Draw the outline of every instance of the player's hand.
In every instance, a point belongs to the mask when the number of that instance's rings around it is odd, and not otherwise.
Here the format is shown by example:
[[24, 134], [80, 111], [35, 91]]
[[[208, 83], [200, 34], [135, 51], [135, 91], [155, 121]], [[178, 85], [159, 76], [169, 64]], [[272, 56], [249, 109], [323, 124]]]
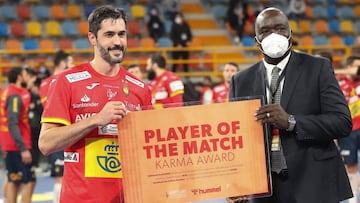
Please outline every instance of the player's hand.
[[31, 164], [32, 162], [32, 158], [31, 154], [29, 150], [25, 150], [27, 151], [22, 151], [21, 154], [22, 162], [25, 164]]
[[248, 202], [249, 198], [246, 196], [238, 196], [234, 197], [227, 197], [226, 200], [230, 203], [243, 203]]
[[257, 121], [262, 121], [262, 123], [267, 123], [271, 124], [277, 128], [280, 129], [286, 129], [290, 126], [289, 125], [288, 121], [289, 115], [280, 105], [281, 104], [271, 104], [262, 106], [256, 111], [255, 116]]
[[106, 103], [102, 110], [97, 114], [96, 115], [97, 122], [100, 126], [109, 124], [110, 123], [115, 120], [118, 121], [119, 121], [123, 118], [124, 118], [128, 111], [123, 103], [119, 101], [111, 101], [107, 103]]

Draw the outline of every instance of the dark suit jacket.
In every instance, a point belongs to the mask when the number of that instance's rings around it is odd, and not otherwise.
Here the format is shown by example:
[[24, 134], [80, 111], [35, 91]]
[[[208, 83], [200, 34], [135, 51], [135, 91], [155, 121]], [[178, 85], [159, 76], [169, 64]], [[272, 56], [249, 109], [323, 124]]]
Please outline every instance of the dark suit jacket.
[[[340, 156], [337, 148], [333, 141], [334, 139], [348, 136], [351, 131], [352, 125], [351, 116], [343, 94], [334, 75], [332, 67], [328, 60], [318, 57], [311, 56], [304, 53], [296, 52], [292, 51], [289, 61], [286, 67], [286, 72], [281, 100], [281, 106], [287, 113], [295, 115], [297, 123], [294, 132], [288, 132], [284, 130], [280, 130], [280, 134], [283, 148], [288, 167], [288, 178], [284, 181], [273, 181], [274, 194], [280, 188], [290, 195], [286, 197], [281, 197], [277, 200], [270, 200], [267, 202], [286, 203], [331, 203], [352, 197], [351, 189], [344, 165]], [[266, 99], [265, 72], [265, 67], [261, 61], [242, 71], [236, 74], [232, 79], [230, 87], [229, 100], [239, 97], [259, 95], [264, 95]], [[286, 188], [280, 184], [287, 184]], [[281, 192], [276, 194], [281, 196]]]

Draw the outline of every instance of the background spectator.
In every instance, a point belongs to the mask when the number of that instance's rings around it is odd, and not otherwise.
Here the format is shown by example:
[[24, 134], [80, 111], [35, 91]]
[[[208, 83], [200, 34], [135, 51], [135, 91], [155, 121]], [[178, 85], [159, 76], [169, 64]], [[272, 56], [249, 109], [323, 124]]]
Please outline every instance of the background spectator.
[[239, 70], [239, 65], [234, 62], [229, 62], [225, 64], [223, 68], [223, 80], [224, 82], [217, 85], [212, 89], [212, 101], [215, 103], [220, 103], [227, 102], [228, 100], [229, 95], [230, 83], [232, 76], [238, 72]]
[[136, 76], [138, 78], [142, 80], [143, 80], [143, 77], [141, 69], [139, 65], [135, 64], [131, 64], [127, 67], [127, 71], [132, 74]]
[[[174, 19], [174, 21], [171, 28], [171, 37], [170, 35], [174, 47], [180, 49], [187, 47], [188, 47], [192, 39], [192, 36], [191, 29], [189, 25], [185, 20], [183, 14], [179, 12], [180, 13], [177, 13]], [[189, 51], [182, 50], [176, 51], [172, 52], [172, 58], [176, 60], [181, 58], [185, 60], [190, 58], [189, 57]], [[183, 64], [183, 68], [184, 72], [188, 72], [188, 64], [184, 63], [186, 64]], [[172, 67], [172, 72], [176, 72], [177, 68], [177, 64], [175, 62]]]
[[290, 0], [288, 8], [288, 15], [289, 19], [294, 19], [298, 20], [306, 18], [305, 17], [305, 11], [306, 5], [304, 0]]
[[169, 20], [173, 21], [173, 20], [178, 12], [180, 12], [181, 8], [181, 0], [163, 0], [162, 3], [162, 4], [164, 7], [164, 14], [166, 19]]
[[[339, 138], [338, 142], [340, 149], [341, 154], [345, 163], [349, 179], [351, 184], [354, 197], [349, 199], [349, 203], [356, 203], [357, 201], [358, 187], [359, 183], [358, 182], [359, 178], [358, 171], [358, 151], [360, 147], [360, 90], [359, 92], [360, 83], [359, 79], [352, 74], [339, 74], [338, 77], [338, 81], [341, 88], [344, 94], [350, 110], [353, 124], [352, 131], [348, 137]], [[345, 70], [352, 71], [352, 69], [357, 69], [360, 65], [360, 57], [356, 56], [351, 56], [346, 59], [345, 65]]]
[[182, 81], [177, 75], [170, 71], [166, 70], [166, 59], [160, 54], [154, 54], [148, 57], [146, 71], [147, 69], [147, 75], [150, 82], [149, 85], [151, 90], [152, 100], [152, 104], [155, 109], [159, 109], [173, 107], [178, 107], [183, 106], [184, 83]]
[[29, 122], [31, 131], [32, 145], [31, 152], [32, 156], [33, 166], [38, 167], [39, 167], [39, 162], [42, 155], [38, 147], [38, 140], [40, 132], [41, 124], [40, 126], [41, 116], [43, 109], [41, 102], [41, 100], [39, 94], [39, 89], [41, 81], [41, 79], [37, 77], [37, 73], [34, 70], [30, 69], [26, 69], [29, 70], [28, 73], [33, 78], [33, 82], [27, 87], [30, 92], [31, 96], [31, 99], [28, 111]]
[[164, 24], [160, 17], [158, 7], [157, 9], [156, 5], [153, 5], [150, 10], [149, 13], [149, 19], [147, 23], [147, 28], [149, 32], [150, 37], [154, 39], [155, 42], [157, 42], [157, 39], [165, 35], [165, 31]]

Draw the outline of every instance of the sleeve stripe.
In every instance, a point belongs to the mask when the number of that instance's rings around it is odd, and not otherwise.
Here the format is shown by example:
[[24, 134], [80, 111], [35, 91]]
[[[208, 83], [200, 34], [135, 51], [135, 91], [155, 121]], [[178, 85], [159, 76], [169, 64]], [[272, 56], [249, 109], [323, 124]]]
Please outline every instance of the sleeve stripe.
[[18, 99], [19, 98], [15, 97], [13, 99], [13, 112], [16, 113], [18, 112]]
[[42, 117], [41, 123], [57, 123], [62, 124], [67, 126], [71, 124], [68, 120], [63, 119], [59, 118], [54, 118], [44, 117], [43, 119]]
[[172, 92], [170, 95], [170, 97], [173, 97], [177, 95], [185, 93], [184, 92], [184, 90], [177, 90], [179, 91]]
[[42, 98], [41, 99], [41, 103], [44, 104], [45, 102], [46, 100], [47, 102], [47, 97], [46, 96]]

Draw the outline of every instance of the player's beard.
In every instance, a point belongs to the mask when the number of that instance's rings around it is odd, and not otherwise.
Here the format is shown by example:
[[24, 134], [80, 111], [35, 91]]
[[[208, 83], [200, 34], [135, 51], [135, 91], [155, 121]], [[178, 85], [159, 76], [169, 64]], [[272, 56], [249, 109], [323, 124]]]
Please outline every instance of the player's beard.
[[27, 82], [23, 79], [22, 78], [20, 85], [22, 88], [27, 88]]
[[147, 72], [147, 76], [148, 80], [153, 80], [156, 76], [156, 74], [154, 70], [153, 69], [149, 69]]
[[[123, 60], [125, 55], [126, 49], [126, 47], [117, 45], [113, 47], [106, 49], [103, 47], [98, 43], [97, 47], [98, 47], [100, 53], [102, 58], [107, 62], [110, 64], [114, 64], [121, 63]], [[117, 57], [112, 57], [109, 52], [113, 50], [120, 50], [122, 52], [121, 56]]]
[[21, 87], [23, 88], [27, 88], [27, 83], [24, 81], [21, 82]]

